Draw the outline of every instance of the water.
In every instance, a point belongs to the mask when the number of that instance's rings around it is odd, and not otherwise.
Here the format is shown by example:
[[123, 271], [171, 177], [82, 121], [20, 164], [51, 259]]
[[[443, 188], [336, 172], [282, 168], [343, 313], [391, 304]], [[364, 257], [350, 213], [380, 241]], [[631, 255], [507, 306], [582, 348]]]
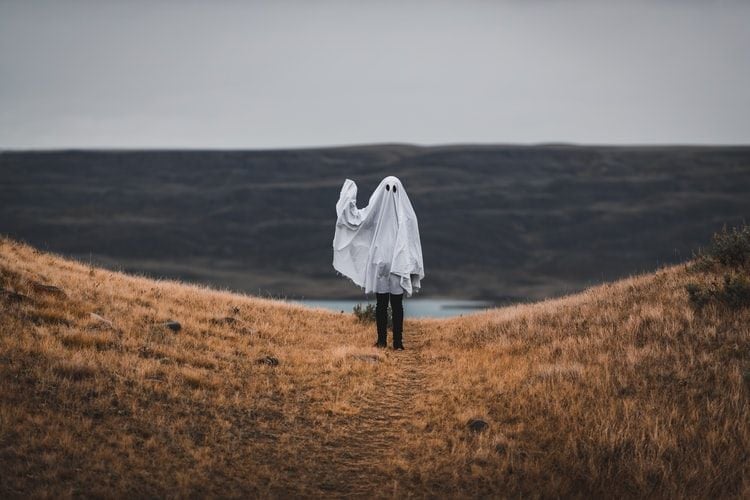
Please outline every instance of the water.
[[[489, 302], [470, 300], [434, 299], [418, 298], [404, 298], [404, 312], [406, 317], [417, 318], [440, 318], [453, 317], [478, 312], [494, 306]], [[308, 306], [329, 309], [337, 312], [352, 313], [353, 307], [357, 304], [375, 304], [375, 298], [359, 300], [305, 300], [293, 301]]]

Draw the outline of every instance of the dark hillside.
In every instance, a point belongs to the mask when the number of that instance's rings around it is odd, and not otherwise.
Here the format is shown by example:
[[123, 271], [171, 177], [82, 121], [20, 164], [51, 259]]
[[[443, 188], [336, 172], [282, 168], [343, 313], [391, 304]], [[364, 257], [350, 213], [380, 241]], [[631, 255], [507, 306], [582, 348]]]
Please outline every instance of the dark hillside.
[[426, 268], [425, 295], [471, 298], [540, 298], [577, 290], [585, 286], [685, 259], [720, 226], [750, 220], [750, 147], [677, 147], [473, 146], [418, 147], [404, 144], [322, 149], [263, 151], [98, 151], [8, 152], [0, 154], [0, 232], [40, 247], [120, 269], [203, 282], [253, 293], [311, 297], [358, 296], [358, 289], [331, 269], [331, 247], [335, 218], [334, 206], [345, 177], [357, 181], [361, 206], [382, 177], [391, 174], [402, 178], [419, 218]]

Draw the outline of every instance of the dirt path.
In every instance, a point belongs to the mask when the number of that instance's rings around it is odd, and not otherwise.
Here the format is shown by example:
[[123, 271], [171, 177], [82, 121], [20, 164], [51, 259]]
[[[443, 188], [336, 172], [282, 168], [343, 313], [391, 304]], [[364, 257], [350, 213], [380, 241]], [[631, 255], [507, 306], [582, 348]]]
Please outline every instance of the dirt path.
[[390, 497], [399, 495], [399, 484], [383, 484], [378, 473], [384, 469], [392, 469], [405, 460], [400, 438], [406, 433], [415, 432], [419, 421], [414, 412], [414, 400], [417, 394], [425, 389], [426, 379], [421, 353], [423, 334], [420, 327], [412, 326], [405, 336], [406, 351], [394, 351], [390, 348], [383, 353], [387, 358], [380, 367], [378, 375], [382, 377], [376, 390], [366, 394], [360, 399], [351, 403], [360, 409], [358, 414], [349, 418], [347, 427], [351, 430], [346, 441], [330, 445], [330, 460], [325, 466], [330, 473], [324, 472], [320, 477], [319, 488], [332, 496], [361, 497], [386, 496]]

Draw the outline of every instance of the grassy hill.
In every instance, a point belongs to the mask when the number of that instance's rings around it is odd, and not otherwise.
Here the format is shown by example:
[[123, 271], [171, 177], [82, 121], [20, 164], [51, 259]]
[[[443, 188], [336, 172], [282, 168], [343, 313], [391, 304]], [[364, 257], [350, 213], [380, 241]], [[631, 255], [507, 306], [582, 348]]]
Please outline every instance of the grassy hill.
[[383, 176], [398, 175], [405, 184], [419, 218], [427, 275], [423, 290], [425, 296], [506, 301], [539, 300], [686, 260], [695, 249], [723, 224], [737, 224], [750, 219], [750, 147], [470, 146], [417, 147], [406, 144], [337, 148], [266, 151], [65, 151], [0, 153], [0, 233], [44, 249], [113, 269], [202, 283], [258, 295], [322, 298], [361, 297], [360, 290], [334, 272], [331, 265], [336, 199], [346, 176], [358, 182], [361, 206]]
[[[0, 252], [0, 496], [344, 496], [568, 496], [747, 497], [750, 493], [750, 309], [716, 302], [723, 273], [746, 281], [746, 271], [729, 271], [717, 265], [671, 267], [541, 303], [503, 308], [448, 320], [409, 320], [405, 323], [406, 352], [374, 350], [374, 325], [357, 322], [352, 314], [340, 314], [194, 286], [115, 273], [62, 258], [4, 238]], [[178, 332], [168, 328], [168, 320], [181, 323]]]

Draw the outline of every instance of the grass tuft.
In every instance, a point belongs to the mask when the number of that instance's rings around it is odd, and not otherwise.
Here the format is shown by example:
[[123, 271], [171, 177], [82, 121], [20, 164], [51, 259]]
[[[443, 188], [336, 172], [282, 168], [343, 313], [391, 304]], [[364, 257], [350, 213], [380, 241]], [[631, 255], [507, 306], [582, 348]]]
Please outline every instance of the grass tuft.
[[98, 334], [92, 334], [80, 332], [64, 333], [60, 338], [61, 343], [69, 348], [76, 349], [84, 349], [88, 348], [99, 349], [108, 349], [114, 347], [115, 343], [113, 339], [107, 336]]
[[707, 248], [702, 250], [697, 254], [693, 266], [695, 270], [702, 271], [709, 271], [714, 270], [718, 267], [726, 267], [734, 269], [750, 267], [750, 225], [743, 225], [729, 229], [725, 226], [722, 230], [713, 235], [711, 244]]
[[56, 365], [53, 369], [54, 373], [61, 378], [76, 381], [92, 378], [97, 374], [97, 370], [93, 367], [86, 364], [69, 361], [64, 361]]
[[[356, 304], [353, 308], [353, 313], [357, 320], [363, 323], [376, 323], [377, 319], [376, 312], [376, 306], [373, 304], [361, 305], [363, 304]], [[387, 327], [391, 329], [393, 324], [392, 311], [389, 305], [387, 309]]]
[[726, 228], [714, 235], [711, 246], [706, 250], [698, 255], [691, 270], [705, 274], [703, 281], [693, 281], [686, 284], [685, 288], [688, 293], [690, 302], [695, 309], [701, 310], [710, 304], [714, 304], [734, 310], [745, 308], [750, 308], [750, 226], [729, 229]]

